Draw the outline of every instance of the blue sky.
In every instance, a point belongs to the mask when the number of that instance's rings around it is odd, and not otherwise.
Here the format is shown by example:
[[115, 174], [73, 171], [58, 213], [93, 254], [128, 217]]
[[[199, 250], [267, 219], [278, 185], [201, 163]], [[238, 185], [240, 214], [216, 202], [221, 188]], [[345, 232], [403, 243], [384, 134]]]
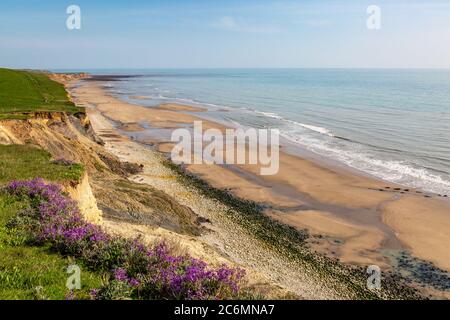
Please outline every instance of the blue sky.
[[[130, 0], [124, 1], [2, 0], [0, 4], [0, 66], [20, 68], [123, 68], [270, 67], [352, 67], [389, 68], [402, 67], [435, 68], [450, 67], [450, 1], [434, 0], [375, 0], [293, 1], [271, 0], [226, 1], [186, 0], [144, 1]], [[66, 9], [71, 3], [81, 7], [81, 30], [68, 30], [65, 23], [67, 18]], [[381, 8], [381, 30], [367, 30], [367, 7], [373, 3]]]

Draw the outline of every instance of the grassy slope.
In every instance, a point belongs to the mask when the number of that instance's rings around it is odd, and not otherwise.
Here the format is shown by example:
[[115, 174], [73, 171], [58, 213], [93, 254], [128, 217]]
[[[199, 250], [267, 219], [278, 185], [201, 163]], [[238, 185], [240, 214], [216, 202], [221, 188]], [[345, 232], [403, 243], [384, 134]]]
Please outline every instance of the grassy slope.
[[30, 179], [36, 177], [41, 177], [49, 181], [56, 181], [60, 182], [69, 181], [78, 181], [83, 173], [83, 166], [76, 164], [69, 166], [60, 165], [51, 163], [50, 159], [51, 157], [49, 153], [45, 151], [29, 145], [0, 145], [0, 184], [3, 184], [15, 179], [18, 180]]
[[[34, 247], [26, 244], [22, 238], [12, 230], [8, 229], [4, 226], [20, 209], [23, 204], [12, 197], [0, 191], [0, 299], [64, 299], [67, 292], [65, 285], [67, 279], [66, 268], [74, 262], [69, 258], [61, 256], [52, 252], [46, 247]], [[79, 180], [84, 169], [79, 165], [64, 166], [50, 163], [50, 153], [31, 146], [25, 146], [12, 145], [10, 146], [0, 146], [0, 186], [4, 186], [8, 182], [14, 179], [29, 179], [37, 177], [41, 177], [48, 181], [54, 181], [61, 182]], [[82, 290], [77, 293], [78, 298], [88, 298], [88, 288], [100, 287], [101, 276], [84, 269], [80, 263], [82, 269], [81, 278]]]
[[0, 68], [0, 119], [5, 118], [23, 118], [23, 115], [10, 116], [14, 113], [42, 111], [62, 111], [72, 113], [79, 112], [84, 109], [77, 107], [68, 99], [66, 91], [62, 85], [50, 79], [43, 73], [24, 71], [5, 69]]
[[21, 237], [12, 230], [5, 227], [5, 224], [16, 215], [22, 204], [18, 202], [12, 197], [0, 192], [0, 300], [9, 299], [49, 299], [56, 300], [65, 298], [67, 293], [66, 284], [68, 274], [66, 273], [67, 267], [75, 262], [81, 267], [81, 281], [82, 289], [75, 295], [79, 298], [88, 298], [89, 294], [88, 290], [92, 288], [100, 287], [101, 281], [100, 275], [90, 272], [79, 263], [74, 261], [67, 257], [63, 257], [50, 251], [48, 247], [36, 247], [27, 245]]

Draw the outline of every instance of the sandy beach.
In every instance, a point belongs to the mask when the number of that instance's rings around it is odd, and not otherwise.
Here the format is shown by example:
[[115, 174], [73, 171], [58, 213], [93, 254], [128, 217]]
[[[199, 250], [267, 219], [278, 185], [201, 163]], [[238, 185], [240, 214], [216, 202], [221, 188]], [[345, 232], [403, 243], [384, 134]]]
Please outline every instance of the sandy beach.
[[[300, 229], [307, 228], [312, 235], [322, 235], [310, 239], [310, 246], [316, 250], [338, 258], [344, 263], [364, 265], [375, 264], [388, 269], [393, 262], [383, 253], [387, 250], [409, 250], [414, 257], [432, 262], [439, 268], [450, 271], [450, 255], [446, 246], [450, 241], [450, 203], [444, 197], [407, 188], [368, 177], [350, 170], [300, 157], [286, 152], [280, 151], [280, 169], [277, 175], [269, 176], [259, 176], [259, 165], [189, 165], [188, 170], [218, 188], [228, 189], [236, 196], [267, 205], [266, 214], [275, 219]], [[101, 82], [89, 81], [70, 89], [77, 104], [93, 108], [102, 115], [118, 124], [118, 128], [125, 133], [145, 133], [148, 128], [171, 129], [190, 125], [197, 120], [202, 120], [204, 129], [212, 128], [225, 129], [223, 125], [202, 118], [202, 108], [173, 104], [167, 104], [156, 107], [148, 108], [123, 102], [107, 93], [101, 86]], [[138, 142], [156, 145], [163, 152], [170, 152], [172, 145], [169, 141], [161, 141], [147, 133]]]

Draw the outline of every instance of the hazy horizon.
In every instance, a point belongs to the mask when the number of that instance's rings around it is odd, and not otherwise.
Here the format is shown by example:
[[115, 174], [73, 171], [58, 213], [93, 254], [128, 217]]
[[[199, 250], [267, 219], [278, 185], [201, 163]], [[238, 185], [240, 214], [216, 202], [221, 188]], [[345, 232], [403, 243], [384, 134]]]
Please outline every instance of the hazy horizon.
[[[44, 69], [118, 69], [225, 68], [291, 68], [406, 69], [439, 69], [450, 68], [450, 3], [442, 0], [425, 1], [421, 0], [339, 1], [296, 1], [252, 0], [244, 2], [232, 1], [147, 1], [131, 0], [126, 2], [88, 1], [7, 1], [0, 2], [0, 63], [2, 67]], [[66, 10], [69, 5], [78, 5], [81, 10], [81, 30], [69, 30], [66, 26], [67, 15]], [[380, 22], [381, 29], [369, 30], [366, 24], [368, 17], [367, 8], [371, 5], [376, 5], [381, 9]]]

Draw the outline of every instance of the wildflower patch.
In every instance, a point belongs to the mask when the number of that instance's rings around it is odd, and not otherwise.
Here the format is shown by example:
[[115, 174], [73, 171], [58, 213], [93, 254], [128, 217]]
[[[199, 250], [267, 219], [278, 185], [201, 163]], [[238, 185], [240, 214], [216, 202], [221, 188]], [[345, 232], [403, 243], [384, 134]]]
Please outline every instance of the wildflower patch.
[[32, 180], [10, 182], [6, 191], [11, 195], [28, 202], [29, 206], [8, 223], [8, 228], [14, 228], [28, 235], [28, 242], [38, 245], [48, 245], [60, 254], [71, 256], [81, 260], [89, 268], [97, 272], [102, 272], [108, 275], [108, 279], [100, 289], [94, 288], [91, 292], [92, 299], [228, 299], [237, 298], [240, 292], [240, 286], [245, 274], [243, 270], [223, 266], [215, 269], [211, 268], [203, 261], [187, 255], [174, 257], [164, 242], [152, 248], [147, 247], [138, 239], [131, 240], [109, 235], [98, 226], [85, 221], [79, 211], [76, 203], [63, 194], [59, 185], [46, 183], [40, 178]]

